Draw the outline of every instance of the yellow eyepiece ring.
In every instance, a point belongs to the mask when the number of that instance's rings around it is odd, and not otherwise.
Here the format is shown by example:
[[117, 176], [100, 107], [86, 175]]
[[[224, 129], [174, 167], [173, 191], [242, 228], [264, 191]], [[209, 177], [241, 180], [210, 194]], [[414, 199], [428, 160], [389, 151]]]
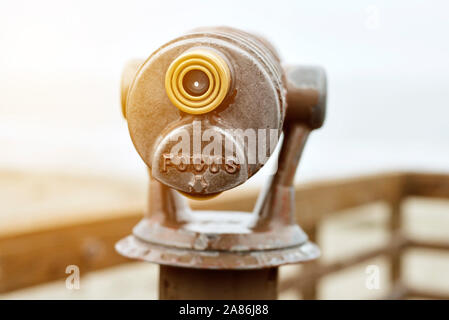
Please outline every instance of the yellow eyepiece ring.
[[[189, 107], [200, 108], [205, 106], [212, 102], [212, 100], [216, 98], [219, 92], [220, 87], [216, 85], [216, 83], [220, 84], [220, 79], [219, 74], [214, 67], [214, 66], [206, 61], [202, 61], [199, 59], [191, 59], [180, 64], [175, 70], [172, 79], [172, 86], [173, 92], [175, 96], [180, 102]], [[213, 77], [209, 78], [209, 89], [213, 89], [213, 92], [207, 97], [203, 97], [206, 95], [202, 95], [203, 99], [196, 101], [189, 100], [188, 96], [190, 96], [189, 94], [183, 95], [180, 93], [185, 90], [183, 86], [181, 76], [180, 78], [179, 74], [189, 67], [193, 67], [188, 71], [195, 70], [199, 70], [201, 71], [200, 67], [203, 67], [209, 71], [211, 69]], [[204, 65], [199, 65], [200, 62]], [[176, 78], [178, 80], [176, 83]]]
[[[185, 52], [171, 63], [166, 73], [165, 82], [165, 87], [167, 95], [171, 102], [179, 109], [184, 112], [191, 114], [203, 114], [211, 111], [218, 107], [224, 99], [229, 90], [231, 82], [231, 74], [228, 66], [225, 60], [217, 53], [211, 50], [203, 49], [196, 49]], [[188, 93], [183, 85], [183, 80], [185, 75], [191, 70], [198, 70], [204, 72], [208, 78], [209, 82], [209, 86], [206, 92], [200, 96], [194, 96]]]
[[[180, 92], [181, 95], [191, 100], [198, 100], [200, 101], [206, 99], [211, 93], [214, 87], [214, 77], [211, 73], [207, 68], [200, 65], [190, 65], [182, 70], [179, 75], [178, 78], [178, 83], [176, 88], [179, 88]], [[199, 70], [203, 72], [207, 75], [209, 81], [209, 85], [208, 89], [203, 95], [199, 96], [194, 96], [189, 94], [185, 89], [183, 85], [184, 76], [190, 71], [194, 71], [192, 70]]]

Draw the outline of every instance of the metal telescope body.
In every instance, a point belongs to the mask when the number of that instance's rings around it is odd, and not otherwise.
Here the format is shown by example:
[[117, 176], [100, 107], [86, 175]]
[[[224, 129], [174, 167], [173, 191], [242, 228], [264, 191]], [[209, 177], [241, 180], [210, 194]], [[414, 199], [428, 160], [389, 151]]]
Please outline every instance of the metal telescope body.
[[[295, 222], [293, 179], [304, 146], [310, 132], [322, 126], [325, 116], [326, 94], [325, 72], [320, 67], [282, 66], [277, 52], [269, 42], [258, 36], [231, 28], [218, 27], [197, 29], [162, 46], [145, 61], [132, 61], [126, 66], [122, 80], [122, 110], [127, 121], [131, 138], [138, 153], [149, 168], [150, 180], [149, 202], [144, 219], [133, 229], [133, 234], [117, 243], [116, 248], [122, 255], [168, 266], [196, 269], [225, 270], [241, 270], [274, 268], [283, 264], [307, 261], [319, 257], [319, 250]], [[206, 199], [242, 184], [256, 173], [272, 155], [282, 133], [283, 137], [279, 155], [277, 172], [269, 180], [252, 213], [242, 212], [210, 211], [200, 212], [190, 210], [183, 196]]]

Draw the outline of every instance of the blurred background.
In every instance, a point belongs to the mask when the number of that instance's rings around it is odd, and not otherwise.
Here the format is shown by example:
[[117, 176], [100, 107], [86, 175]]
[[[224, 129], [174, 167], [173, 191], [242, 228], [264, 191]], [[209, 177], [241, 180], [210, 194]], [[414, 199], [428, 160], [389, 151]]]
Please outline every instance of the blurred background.
[[[146, 170], [132, 145], [119, 105], [120, 79], [123, 66], [130, 59], [147, 57], [162, 44], [195, 27], [215, 25], [226, 25], [262, 34], [276, 45], [285, 63], [321, 65], [326, 69], [328, 77], [328, 114], [324, 127], [313, 133], [307, 145], [297, 178], [298, 183], [389, 171], [449, 171], [449, 25], [447, 1], [311, 1], [212, 1], [200, 0], [178, 1], [16, 1], [0, 0], [0, 169], [3, 173], [4, 189], [0, 191], [0, 200], [9, 210], [2, 214], [12, 229], [18, 218], [23, 224], [28, 220], [20, 215], [28, 210], [25, 198], [14, 199], [8, 191], [16, 180], [8, 172], [32, 173], [35, 180], [44, 183], [47, 173], [99, 178], [106, 186], [112, 178], [121, 182], [114, 196], [104, 195], [104, 201], [118, 208], [131, 201], [137, 208], [145, 202]], [[142, 297], [137, 294], [112, 294], [105, 284], [130, 272], [123, 271], [98, 276], [95, 288], [76, 297]], [[13, 297], [64, 297], [64, 289], [48, 289], [18, 293]], [[243, 189], [258, 185], [265, 177], [260, 173], [245, 184]], [[83, 208], [90, 208], [89, 191], [83, 188], [84, 195], [80, 196]], [[21, 174], [17, 189], [31, 179], [29, 174]], [[132, 194], [120, 203], [122, 189]], [[153, 270], [155, 266], [139, 265], [142, 270]], [[448, 206], [440, 205], [436, 211], [447, 212]], [[131, 287], [132, 280], [121, 280]]]
[[306, 148], [300, 174], [308, 178], [335, 176], [387, 169], [449, 169], [449, 107], [449, 44], [447, 40], [449, 3], [442, 1], [345, 1], [341, 3], [322, 1], [223, 1], [9, 1], [1, 0], [0, 5], [0, 87], [2, 98], [0, 104], [0, 125], [1, 165], [77, 171], [141, 177], [145, 169], [130, 142], [125, 123], [119, 111], [119, 88], [121, 71], [126, 61], [132, 58], [145, 58], [165, 42], [195, 27], [209, 25], [228, 25], [262, 34], [276, 45], [286, 63], [314, 64], [326, 67], [329, 83], [328, 113], [325, 127], [311, 136], [310, 148]]

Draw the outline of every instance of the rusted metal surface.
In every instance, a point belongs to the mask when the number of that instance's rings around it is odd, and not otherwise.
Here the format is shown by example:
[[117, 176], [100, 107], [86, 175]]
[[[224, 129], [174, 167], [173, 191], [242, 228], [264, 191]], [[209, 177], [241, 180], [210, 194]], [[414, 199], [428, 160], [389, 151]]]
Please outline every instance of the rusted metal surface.
[[[117, 243], [116, 248], [122, 254], [128, 257], [160, 264], [160, 298], [249, 298], [275, 298], [277, 294], [276, 278], [269, 280], [263, 278], [268, 274], [277, 274], [277, 266], [313, 260], [320, 255], [319, 249], [296, 223], [293, 179], [310, 131], [323, 125], [326, 100], [326, 83], [324, 71], [320, 68], [291, 67], [282, 70], [277, 53], [267, 41], [247, 33], [227, 28], [207, 28], [198, 30], [164, 45], [139, 67], [133, 80], [129, 75], [137, 66], [132, 63], [125, 71], [122, 86], [122, 104], [134, 145], [149, 169], [150, 179], [149, 204], [144, 218], [133, 230], [133, 234]], [[282, 131], [284, 136], [278, 161], [278, 168], [259, 197], [253, 212], [205, 211], [192, 211], [178, 191], [191, 196], [212, 196], [242, 184], [259, 170], [273, 152]], [[227, 95], [218, 107], [207, 104], [202, 100], [218, 83], [228, 89]], [[252, 286], [250, 279], [255, 279], [266, 289], [264, 293], [249, 294], [248, 287]], [[208, 61], [217, 65], [222, 77], [211, 78], [214, 69], [207, 69]], [[239, 280], [239, 284], [226, 291], [228, 277]], [[186, 70], [196, 70], [189, 77], [197, 82], [185, 84]], [[244, 276], [249, 269], [255, 270], [251, 277]], [[208, 269], [205, 274], [194, 269]], [[284, 126], [287, 102], [289, 106]], [[201, 130], [208, 132], [206, 140]], [[217, 141], [225, 141], [217, 146]]]
[[187, 268], [206, 269], [239, 270], [269, 268], [287, 264], [303, 262], [319, 257], [319, 251], [315, 244], [307, 242], [302, 245], [293, 247], [274, 250], [260, 250], [235, 252], [229, 251], [199, 250], [194, 250], [180, 249], [175, 247], [158, 245], [139, 240], [137, 237], [131, 235], [119, 242], [116, 247], [119, 252], [127, 257], [165, 265]]
[[133, 235], [117, 243], [117, 249], [123, 254], [130, 257], [161, 264], [195, 268], [246, 269], [251, 268], [256, 269], [277, 266], [289, 263], [295, 263], [317, 258], [319, 254], [318, 248], [308, 241], [307, 236], [296, 223], [294, 215], [294, 191], [292, 186], [293, 176], [308, 134], [310, 129], [301, 124], [293, 124], [287, 129], [279, 160], [279, 169], [258, 201], [254, 213], [218, 212], [193, 212], [186, 206], [183, 198], [175, 191], [152, 179], [150, 188], [149, 205], [146, 217], [133, 229]]
[[[149, 57], [139, 68], [133, 79], [129, 79], [129, 74], [137, 67], [134, 63], [125, 69], [122, 86], [122, 105], [125, 112], [131, 138], [139, 154], [150, 169], [153, 178], [172, 188], [189, 194], [201, 196], [219, 193], [242, 184], [259, 170], [265, 162], [244, 145], [242, 132], [237, 136], [230, 135], [226, 131], [238, 129], [244, 131], [261, 129], [276, 132], [276, 140], [281, 133], [286, 109], [286, 90], [279, 59], [273, 48], [260, 38], [244, 32], [228, 28], [207, 28], [197, 30], [172, 41], [163, 46]], [[182, 112], [171, 103], [167, 95], [163, 79], [170, 64], [180, 55], [196, 48], [212, 50], [228, 62], [232, 76], [231, 87], [225, 99], [218, 108], [205, 114], [195, 115]], [[220, 137], [230, 143], [222, 146], [224, 154], [230, 154], [225, 158], [219, 158], [215, 167], [210, 163], [217, 160], [209, 158], [204, 151], [210, 141], [194, 141], [195, 135], [199, 130], [203, 132], [207, 131], [210, 137]], [[179, 158], [170, 151], [185, 131], [190, 138], [190, 147], [197, 142], [199, 150], [192, 150], [190, 159]], [[229, 161], [232, 165], [235, 158], [248, 160], [240, 161], [237, 166], [226, 165]], [[274, 145], [264, 151], [268, 158], [274, 150]], [[184, 164], [188, 161], [187, 170]]]

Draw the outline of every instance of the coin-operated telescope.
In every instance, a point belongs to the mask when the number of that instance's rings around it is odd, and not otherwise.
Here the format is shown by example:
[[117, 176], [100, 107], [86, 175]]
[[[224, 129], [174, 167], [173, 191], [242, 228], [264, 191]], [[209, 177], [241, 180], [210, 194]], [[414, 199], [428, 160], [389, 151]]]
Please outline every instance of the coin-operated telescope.
[[[144, 219], [133, 229], [133, 234], [117, 243], [117, 249], [121, 254], [161, 265], [160, 298], [273, 298], [276, 294], [275, 282], [278, 266], [311, 260], [319, 256], [319, 250], [295, 222], [293, 180], [300, 157], [309, 133], [323, 124], [326, 104], [326, 81], [324, 71], [319, 67], [282, 66], [276, 50], [263, 38], [235, 29], [221, 27], [198, 29], [165, 44], [144, 61], [132, 61], [125, 69], [122, 82], [122, 110], [127, 121], [131, 138], [138, 153], [149, 168], [150, 180], [149, 202]], [[278, 168], [261, 194], [252, 213], [213, 211], [192, 211], [186, 204], [184, 196], [206, 199], [238, 186], [254, 175], [266, 162], [273, 152], [283, 132], [283, 137], [278, 160]], [[270, 281], [274, 284], [268, 289], [267, 285]]]

